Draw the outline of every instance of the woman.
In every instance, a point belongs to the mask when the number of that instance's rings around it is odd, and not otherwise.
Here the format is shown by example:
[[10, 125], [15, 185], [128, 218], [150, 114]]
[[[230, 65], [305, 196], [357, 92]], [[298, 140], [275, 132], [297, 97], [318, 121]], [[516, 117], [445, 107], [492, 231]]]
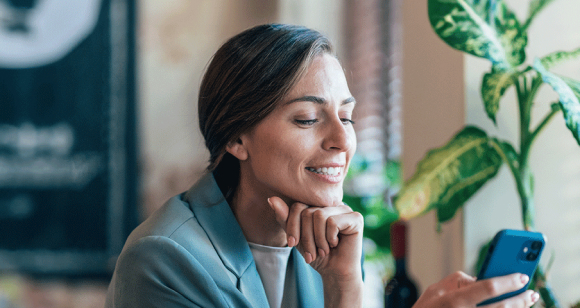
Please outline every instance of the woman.
[[[352, 117], [355, 101], [348, 88], [344, 74], [328, 40], [318, 32], [302, 27], [272, 24], [254, 27], [233, 37], [216, 52], [202, 81], [199, 97], [199, 124], [211, 156], [208, 171], [189, 191], [171, 199], [131, 234], [118, 260], [107, 298], [108, 307], [362, 307], [362, 285], [361, 264], [363, 218], [342, 203], [342, 184], [356, 146]], [[417, 307], [470, 307], [487, 298], [521, 288], [527, 278], [514, 275], [478, 282], [463, 273], [457, 273], [430, 287], [418, 301]], [[529, 307], [537, 295], [530, 292], [502, 302], [518, 307]]]

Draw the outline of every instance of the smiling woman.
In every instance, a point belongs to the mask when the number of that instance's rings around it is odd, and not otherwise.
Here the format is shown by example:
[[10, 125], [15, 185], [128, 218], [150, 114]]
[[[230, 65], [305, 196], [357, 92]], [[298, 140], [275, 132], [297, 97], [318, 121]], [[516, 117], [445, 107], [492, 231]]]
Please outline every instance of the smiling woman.
[[[350, 92], [342, 69], [327, 39], [316, 31], [297, 26], [270, 24], [251, 28], [230, 39], [215, 54], [202, 81], [199, 98], [200, 127], [211, 156], [207, 174], [186, 192], [171, 199], [131, 233], [118, 260], [105, 307], [362, 307], [362, 268], [361, 270], [363, 217], [342, 202], [343, 194], [342, 185], [356, 147], [352, 118], [355, 101]], [[504, 277], [485, 283], [475, 281], [461, 272], [435, 285], [418, 307], [469, 306], [497, 293], [521, 287], [521, 276]], [[532, 304], [530, 292], [512, 301], [523, 308]]]
[[324, 304], [336, 307], [356, 307], [362, 304], [362, 216], [342, 203], [342, 184], [356, 146], [352, 117], [355, 102], [348, 88], [344, 74], [327, 38], [313, 30], [297, 26], [272, 24], [254, 27], [233, 37], [216, 52], [202, 81], [198, 102], [200, 128], [210, 153], [208, 173], [186, 193], [173, 198], [131, 234], [118, 261], [108, 296], [107, 307], [137, 306], [142, 307], [200, 306], [207, 307], [278, 307], [283, 306], [318, 307]]

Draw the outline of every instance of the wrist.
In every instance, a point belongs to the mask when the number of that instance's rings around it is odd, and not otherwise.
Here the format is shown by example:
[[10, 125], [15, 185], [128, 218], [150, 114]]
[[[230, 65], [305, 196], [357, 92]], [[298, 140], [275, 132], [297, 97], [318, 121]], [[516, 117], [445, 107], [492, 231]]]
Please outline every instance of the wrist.
[[332, 275], [323, 277], [323, 283], [325, 302], [325, 307], [362, 307], [363, 293], [363, 286], [362, 273], [354, 275], [348, 276], [342, 276]]

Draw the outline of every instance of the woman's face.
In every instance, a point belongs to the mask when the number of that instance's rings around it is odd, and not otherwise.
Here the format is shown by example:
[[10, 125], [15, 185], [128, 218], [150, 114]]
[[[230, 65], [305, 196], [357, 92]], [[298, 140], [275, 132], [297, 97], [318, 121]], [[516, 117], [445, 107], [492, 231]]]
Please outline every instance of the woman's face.
[[242, 135], [240, 139], [247, 156], [241, 158], [241, 186], [252, 190], [251, 194], [260, 198], [278, 196], [289, 202], [296, 201], [315, 206], [333, 206], [342, 203], [343, 192], [342, 187], [344, 178], [347, 172], [350, 160], [356, 149], [356, 139], [351, 120], [355, 101], [350, 92], [342, 68], [336, 58], [326, 53], [315, 58], [303, 76], [281, 102], [279, 106], [248, 133]]

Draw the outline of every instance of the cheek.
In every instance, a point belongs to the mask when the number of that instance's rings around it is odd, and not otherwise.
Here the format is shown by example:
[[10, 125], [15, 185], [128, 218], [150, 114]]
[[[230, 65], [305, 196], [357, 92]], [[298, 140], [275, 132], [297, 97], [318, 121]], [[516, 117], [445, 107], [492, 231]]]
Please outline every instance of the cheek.
[[276, 154], [276, 159], [282, 161], [286, 161], [286, 163], [295, 164], [309, 159], [312, 155], [312, 153], [315, 149], [315, 140], [308, 134], [294, 133], [278, 134], [275, 138], [271, 139], [270, 143], [272, 146], [272, 152]]

